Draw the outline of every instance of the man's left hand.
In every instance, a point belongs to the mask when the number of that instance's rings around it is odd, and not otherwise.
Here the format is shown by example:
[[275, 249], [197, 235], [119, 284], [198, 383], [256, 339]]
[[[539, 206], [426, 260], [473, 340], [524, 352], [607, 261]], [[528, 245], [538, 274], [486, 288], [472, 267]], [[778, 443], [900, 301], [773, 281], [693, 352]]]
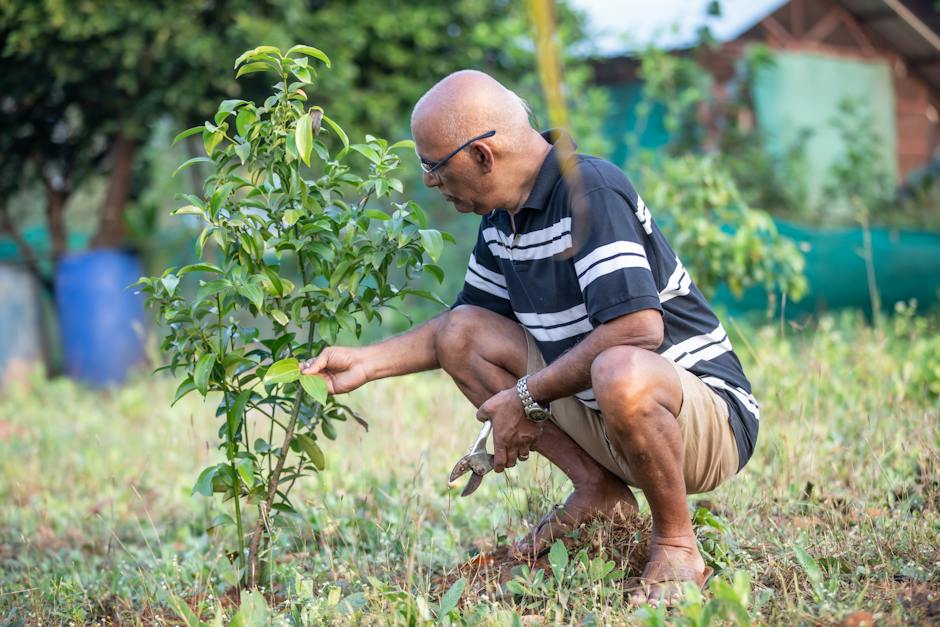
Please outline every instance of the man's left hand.
[[517, 460], [525, 461], [529, 456], [531, 448], [542, 432], [542, 424], [529, 420], [524, 411], [522, 403], [515, 388], [511, 388], [500, 392], [488, 399], [478, 410], [476, 418], [482, 422], [488, 420], [492, 423], [494, 442], [494, 470], [499, 473], [505, 469], [515, 466]]

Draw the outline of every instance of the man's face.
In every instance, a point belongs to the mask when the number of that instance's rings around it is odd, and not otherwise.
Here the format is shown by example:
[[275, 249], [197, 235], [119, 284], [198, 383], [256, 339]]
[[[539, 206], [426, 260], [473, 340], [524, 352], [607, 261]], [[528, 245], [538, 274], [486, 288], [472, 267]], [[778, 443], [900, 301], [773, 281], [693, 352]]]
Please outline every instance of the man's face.
[[[485, 201], [485, 186], [492, 183], [487, 181], [481, 164], [475, 158], [472, 144], [456, 154], [431, 173], [423, 172], [423, 181], [426, 186], [437, 189], [447, 201], [453, 204], [456, 210], [462, 213], [474, 213], [485, 216], [493, 209]], [[424, 137], [420, 133], [416, 133], [415, 138], [417, 154], [424, 164], [435, 164], [452, 152], [457, 146], [442, 146], [432, 138]]]

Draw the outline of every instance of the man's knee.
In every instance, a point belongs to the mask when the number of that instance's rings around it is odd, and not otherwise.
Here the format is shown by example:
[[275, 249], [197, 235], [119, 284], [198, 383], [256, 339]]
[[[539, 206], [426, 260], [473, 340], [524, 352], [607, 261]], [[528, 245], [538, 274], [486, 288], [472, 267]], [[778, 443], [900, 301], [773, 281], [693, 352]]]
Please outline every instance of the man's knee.
[[[678, 405], [681, 401], [681, 384], [671, 379], [676, 378], [669, 364], [656, 354], [641, 348], [629, 346], [617, 346], [606, 349], [597, 356], [591, 365], [592, 387], [607, 425], [616, 431], [624, 433], [636, 433], [638, 426], [655, 414], [662, 412], [664, 407], [674, 414], [678, 412]], [[678, 403], [673, 398], [677, 389], [679, 393]]]
[[488, 312], [484, 309], [470, 305], [461, 305], [447, 312], [445, 319], [436, 333], [435, 340], [438, 355], [456, 359], [464, 358], [469, 354], [474, 344], [474, 337], [478, 338], [483, 325], [483, 320]]

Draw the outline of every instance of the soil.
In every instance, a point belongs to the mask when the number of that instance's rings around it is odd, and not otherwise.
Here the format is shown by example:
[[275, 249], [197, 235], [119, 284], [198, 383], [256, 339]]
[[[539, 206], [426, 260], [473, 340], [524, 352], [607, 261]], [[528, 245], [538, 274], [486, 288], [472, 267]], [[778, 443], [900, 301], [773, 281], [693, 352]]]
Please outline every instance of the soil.
[[[568, 550], [569, 557], [573, 558], [584, 548], [591, 559], [602, 556], [615, 562], [615, 568], [624, 571], [624, 580], [639, 576], [648, 558], [648, 542], [651, 530], [651, 521], [649, 517], [634, 513], [612, 519], [600, 514], [591, 521], [582, 525], [561, 539]], [[441, 595], [463, 576], [467, 579], [467, 588], [461, 599], [467, 600], [485, 594], [490, 598], [502, 598], [505, 593], [505, 584], [516, 576], [521, 566], [528, 564], [531, 570], [541, 569], [551, 572], [547, 552], [533, 561], [518, 558], [507, 544], [487, 550], [472, 549], [477, 552], [465, 562], [450, 572], [440, 573], [432, 579], [434, 592]]]

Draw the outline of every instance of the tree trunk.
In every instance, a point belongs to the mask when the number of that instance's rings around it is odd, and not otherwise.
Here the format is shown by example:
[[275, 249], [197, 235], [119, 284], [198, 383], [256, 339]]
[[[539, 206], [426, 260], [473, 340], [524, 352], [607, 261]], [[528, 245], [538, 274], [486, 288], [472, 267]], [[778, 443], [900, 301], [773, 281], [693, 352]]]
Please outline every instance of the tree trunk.
[[64, 215], [65, 206], [69, 193], [64, 189], [58, 189], [51, 185], [46, 185], [46, 192], [47, 203], [46, 208], [47, 223], [52, 249], [52, 263], [54, 269], [67, 251], [67, 233]]
[[124, 213], [129, 195], [135, 155], [138, 148], [137, 141], [126, 136], [123, 131], [119, 131], [115, 139], [112, 151], [112, 165], [106, 197], [102, 208], [99, 229], [91, 243], [92, 248], [114, 248], [120, 246], [127, 234], [124, 219]]

